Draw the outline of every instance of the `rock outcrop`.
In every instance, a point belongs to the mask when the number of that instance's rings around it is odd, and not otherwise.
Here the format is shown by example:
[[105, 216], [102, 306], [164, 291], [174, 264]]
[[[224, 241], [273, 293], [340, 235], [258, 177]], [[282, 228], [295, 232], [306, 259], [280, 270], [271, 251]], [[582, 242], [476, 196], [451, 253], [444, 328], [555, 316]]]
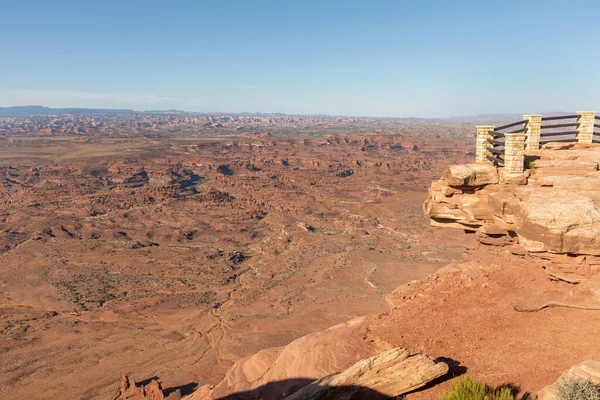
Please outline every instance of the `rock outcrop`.
[[119, 395], [116, 400], [177, 400], [181, 399], [181, 395], [178, 389], [166, 397], [160, 383], [156, 379], [152, 379], [147, 383], [137, 383], [128, 376], [123, 374], [121, 381]]
[[[293, 341], [286, 346], [266, 349], [238, 361], [230, 368], [222, 381], [214, 387], [200, 387], [189, 400], [216, 399], [234, 393], [247, 392], [249, 398], [279, 399], [294, 392], [313, 381], [346, 368], [360, 360], [394, 348], [390, 343], [366, 343], [362, 339], [366, 333], [364, 318], [357, 318], [346, 323], [334, 326], [324, 331], [304, 336]], [[267, 384], [278, 381], [277, 385]]]
[[546, 387], [538, 392], [538, 400], [558, 400], [561, 398], [558, 394], [559, 390], [559, 386], [565, 382], [572, 380], [588, 381], [597, 386], [600, 387], [600, 361], [587, 360], [571, 368], [563, 373], [555, 383]]
[[386, 398], [395, 397], [422, 387], [427, 383], [447, 373], [449, 369], [447, 364], [440, 362], [436, 363], [433, 359], [426, 355], [422, 354], [411, 355], [407, 349], [395, 348], [376, 356], [362, 360], [342, 372], [330, 375], [304, 387], [292, 395], [287, 397], [286, 400], [331, 400], [343, 398], [350, 399], [363, 399], [375, 397], [371, 393], [375, 392]]
[[381, 341], [365, 341], [364, 337], [368, 334], [364, 318], [360, 318], [335, 326], [327, 330], [304, 336], [283, 347], [267, 349], [237, 362], [233, 366], [227, 373], [223, 381], [214, 387], [207, 385], [200, 388], [186, 399], [191, 400], [219, 399], [234, 394], [243, 398], [269, 400], [278, 400], [284, 398], [292, 400], [305, 399], [328, 399], [341, 398], [354, 399], [365, 398], [365, 392], [379, 394], [384, 398], [396, 396], [416, 389], [448, 372], [448, 366], [442, 362], [436, 362], [425, 354], [411, 354], [407, 349], [393, 348], [391, 344]]
[[584, 275], [600, 273], [600, 172], [597, 165], [600, 160], [600, 145], [586, 145], [573, 143], [566, 145], [551, 145], [528, 154], [527, 170], [521, 176], [506, 176], [503, 169], [486, 164], [468, 164], [448, 167], [440, 180], [432, 183], [428, 198], [424, 204], [424, 211], [431, 219], [432, 225], [458, 228], [483, 234], [489, 238], [507, 237], [502, 243], [517, 243], [525, 250], [554, 266]]

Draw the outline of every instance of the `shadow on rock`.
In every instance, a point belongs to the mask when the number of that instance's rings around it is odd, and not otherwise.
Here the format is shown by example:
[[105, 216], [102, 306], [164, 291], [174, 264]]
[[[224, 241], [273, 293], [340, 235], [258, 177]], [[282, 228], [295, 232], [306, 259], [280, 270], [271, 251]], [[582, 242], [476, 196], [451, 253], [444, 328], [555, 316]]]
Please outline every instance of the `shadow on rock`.
[[187, 384], [174, 387], [163, 389], [163, 393], [165, 397], [169, 397], [171, 394], [179, 392], [180, 397], [181, 396], [185, 396], [189, 395], [195, 391], [199, 385], [195, 382], [191, 382]]
[[[249, 391], [234, 393], [218, 399], [221, 400], [253, 400], [264, 399], [275, 400], [290, 398], [294, 399], [293, 393], [297, 390], [313, 382], [311, 379], [291, 379], [282, 381], [270, 382], [253, 390]], [[366, 387], [356, 386], [336, 386], [327, 388], [324, 392], [319, 392], [318, 400], [387, 400], [393, 398]]]
[[424, 386], [413, 391], [414, 392], [418, 392], [427, 390], [444, 382], [451, 379], [464, 375], [467, 371], [467, 367], [460, 364], [460, 362], [446, 357], [439, 357], [435, 359], [436, 363], [442, 362], [448, 365], [448, 372], [445, 374], [429, 382]]

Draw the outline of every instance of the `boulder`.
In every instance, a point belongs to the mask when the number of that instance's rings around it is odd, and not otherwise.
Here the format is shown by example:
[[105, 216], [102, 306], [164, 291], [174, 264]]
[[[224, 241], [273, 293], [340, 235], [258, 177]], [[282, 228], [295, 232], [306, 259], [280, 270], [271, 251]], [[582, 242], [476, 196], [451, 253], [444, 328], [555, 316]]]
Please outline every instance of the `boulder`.
[[395, 348], [370, 358], [364, 359], [343, 371], [329, 375], [306, 386], [284, 399], [289, 400], [328, 400], [341, 399], [392, 398], [422, 387], [429, 382], [447, 373], [449, 369], [447, 364], [440, 362], [436, 363], [432, 358], [423, 354], [410, 355], [407, 349]]
[[444, 172], [443, 176], [448, 185], [454, 187], [464, 187], [462, 186], [473, 187], [499, 183], [498, 169], [490, 164], [478, 164], [474, 163], [472, 164], [455, 165], [447, 167]]

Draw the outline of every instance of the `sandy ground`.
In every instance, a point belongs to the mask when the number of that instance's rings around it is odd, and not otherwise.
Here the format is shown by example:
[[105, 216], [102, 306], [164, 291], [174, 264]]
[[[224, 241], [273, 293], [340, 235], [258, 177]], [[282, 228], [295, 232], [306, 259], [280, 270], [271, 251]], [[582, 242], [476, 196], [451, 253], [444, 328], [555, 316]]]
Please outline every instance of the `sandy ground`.
[[[398, 306], [381, 317], [372, 317], [367, 323], [372, 334], [415, 352], [421, 352], [455, 361], [454, 376], [466, 373], [493, 386], [512, 385], [521, 396], [534, 395], [542, 388], [554, 382], [562, 372], [574, 365], [589, 359], [600, 360], [600, 341], [596, 339], [600, 331], [600, 311], [592, 311], [555, 307], [536, 312], [515, 312], [514, 307], [533, 309], [551, 301], [584, 306], [600, 307], [600, 279], [591, 279], [586, 283], [577, 285], [551, 280], [540, 265], [532, 258], [512, 255], [506, 249], [480, 245], [466, 255], [468, 261], [460, 265], [451, 265], [412, 287], [405, 287], [388, 297]], [[406, 399], [433, 399], [450, 388], [451, 381], [446, 381], [430, 389], [409, 395]]]

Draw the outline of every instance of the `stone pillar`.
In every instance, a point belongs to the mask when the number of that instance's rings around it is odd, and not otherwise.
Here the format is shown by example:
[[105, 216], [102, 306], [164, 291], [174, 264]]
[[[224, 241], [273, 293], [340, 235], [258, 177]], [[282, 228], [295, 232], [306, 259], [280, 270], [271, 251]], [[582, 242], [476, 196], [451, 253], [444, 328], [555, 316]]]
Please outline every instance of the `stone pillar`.
[[525, 134], [517, 133], [505, 134], [505, 153], [504, 157], [505, 163], [504, 167], [507, 175], [523, 174], [524, 170], [525, 140], [526, 138]]
[[493, 145], [489, 141], [493, 139], [491, 132], [494, 130], [494, 126], [477, 126], [477, 131], [476, 154], [476, 163], [492, 163], [486, 157], [488, 153], [487, 149]]
[[540, 146], [540, 136], [542, 120], [542, 115], [523, 115], [523, 119], [528, 121], [525, 128], [526, 142], [526, 150], [538, 150]]
[[578, 142], [583, 143], [592, 143], [593, 139], [593, 134], [595, 118], [595, 112], [583, 111], [577, 112], [578, 116], [577, 123], [578, 123], [577, 130], [577, 138]]

